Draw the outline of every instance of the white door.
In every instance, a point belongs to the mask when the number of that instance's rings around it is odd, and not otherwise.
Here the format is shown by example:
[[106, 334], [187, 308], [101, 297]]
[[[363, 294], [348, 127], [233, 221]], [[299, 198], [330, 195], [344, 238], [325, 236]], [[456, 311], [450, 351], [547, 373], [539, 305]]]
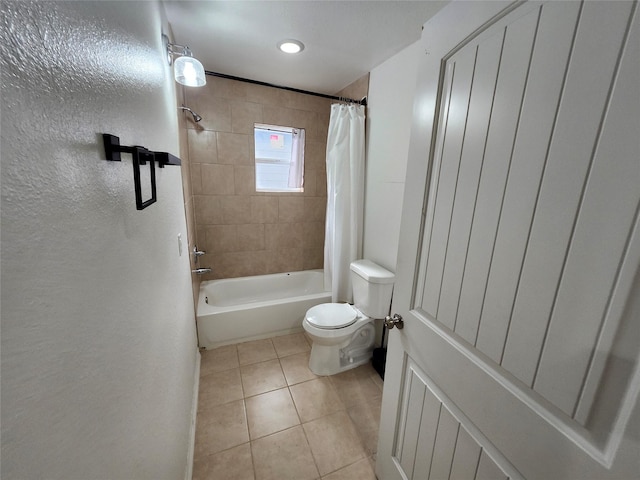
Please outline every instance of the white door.
[[425, 25], [422, 42], [425, 52], [420, 69], [412, 132], [393, 312], [402, 315], [405, 328], [390, 330], [377, 463], [378, 479], [640, 479], [640, 365], [640, 227], [640, 42], [636, 2], [556, 1], [508, 5], [502, 2], [453, 2]]

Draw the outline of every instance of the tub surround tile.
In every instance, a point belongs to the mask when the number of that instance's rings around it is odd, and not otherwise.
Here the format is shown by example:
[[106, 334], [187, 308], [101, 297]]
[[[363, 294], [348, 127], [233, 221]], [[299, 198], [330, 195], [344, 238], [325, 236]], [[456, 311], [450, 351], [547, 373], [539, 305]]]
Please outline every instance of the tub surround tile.
[[324, 196], [326, 202], [327, 188], [327, 179], [326, 172], [322, 171], [317, 175], [316, 180], [316, 191], [319, 197], [320, 196]]
[[257, 480], [313, 480], [318, 478], [319, 474], [302, 427], [297, 426], [287, 430], [267, 436], [251, 442], [255, 472]]
[[217, 163], [217, 138], [215, 132], [206, 130], [197, 130], [189, 129], [187, 133], [189, 155], [189, 159], [192, 164]]
[[305, 270], [322, 269], [324, 265], [324, 248], [322, 247], [310, 248], [312, 249], [305, 248], [303, 251], [303, 269]]
[[231, 252], [236, 251], [238, 242], [237, 229], [237, 225], [217, 225], [213, 226], [208, 226], [204, 229], [206, 236], [206, 241], [201, 244], [208, 254]]
[[319, 222], [323, 223], [325, 221], [326, 205], [326, 197], [304, 197], [304, 218], [306, 222]]
[[305, 128], [305, 126], [296, 122], [295, 114], [296, 110], [282, 107], [282, 103], [276, 104], [269, 105], [264, 105], [263, 110], [263, 115], [264, 123], [279, 126], [289, 126], [299, 128]]
[[249, 442], [219, 453], [195, 459], [193, 469], [193, 480], [209, 480], [213, 479], [236, 480], [255, 480], [251, 451]]
[[307, 422], [338, 411], [344, 410], [345, 408], [327, 377], [321, 377], [306, 382], [290, 386], [290, 391], [302, 422]]
[[241, 367], [241, 374], [245, 398], [285, 387], [286, 383], [279, 361], [277, 359], [269, 361], [247, 365]]
[[[196, 229], [216, 225], [240, 225], [261, 224], [265, 230], [263, 244], [257, 243], [253, 235], [244, 243], [225, 244], [217, 253], [247, 253], [244, 260], [232, 257], [210, 257], [210, 264], [215, 267], [215, 272], [198, 278], [204, 280], [322, 268], [324, 233], [311, 242], [302, 240], [304, 233], [299, 226], [308, 222], [324, 223], [326, 204], [326, 140], [331, 102], [326, 99], [283, 90], [212, 77], [203, 88], [184, 90], [185, 104], [192, 106], [204, 119], [195, 124], [187, 113], [179, 115], [181, 130], [181, 149], [188, 153], [181, 156], [186, 162], [184, 171], [185, 191], [192, 200]], [[255, 122], [306, 128], [305, 163], [305, 184], [303, 193], [255, 192], [255, 148], [253, 134]], [[276, 229], [276, 234], [269, 236], [266, 225], [285, 225]], [[201, 239], [197, 246], [202, 247], [204, 243]]]
[[330, 119], [330, 110], [325, 113], [318, 113], [317, 118], [318, 122], [318, 140], [326, 142], [328, 135], [328, 130]]
[[218, 407], [220, 405], [236, 400], [242, 400], [244, 397], [239, 367], [233, 369], [209, 374], [201, 377], [199, 390], [198, 407], [198, 411], [203, 411]]
[[305, 141], [305, 168], [322, 172], [326, 171], [326, 141], [316, 141], [307, 139]]
[[233, 133], [241, 133], [253, 135], [255, 123], [262, 123], [262, 105], [258, 103], [241, 100], [232, 100], [231, 105], [231, 116]]
[[366, 455], [354, 426], [346, 412], [342, 411], [315, 420], [311, 422], [302, 424], [319, 471], [321, 475], [326, 475], [351, 464], [361, 459], [366, 459]]
[[251, 196], [251, 219], [252, 223], [273, 224], [277, 222], [278, 216], [278, 197], [258, 196]]
[[[265, 105], [271, 105], [276, 106], [285, 104], [287, 98], [290, 92], [287, 92], [283, 90], [260, 85], [245, 83], [245, 92], [246, 100], [249, 101], [259, 103]], [[265, 118], [264, 122], [269, 123]]]
[[237, 345], [239, 357], [240, 365], [244, 365], [261, 362], [277, 358], [276, 352], [271, 339], [262, 339], [264, 340], [259, 340], [241, 343]]
[[217, 137], [217, 143], [218, 163], [241, 165], [250, 165], [253, 163], [250, 159], [249, 150], [249, 143], [250, 139], [253, 139], [253, 135], [230, 133], [226, 133], [218, 132]]
[[246, 407], [250, 438], [254, 440], [258, 438], [278, 432], [300, 424], [298, 416], [290, 394], [288, 388], [283, 388], [254, 396], [246, 399]]
[[284, 105], [288, 108], [318, 112], [326, 112], [330, 110], [330, 106], [331, 100], [320, 97], [313, 96], [297, 93], [291, 93], [285, 100]]
[[185, 89], [185, 95], [189, 102], [195, 104], [198, 102], [203, 102], [207, 100], [207, 98], [212, 96], [229, 99], [242, 98], [246, 97], [246, 93], [244, 87], [243, 89], [244, 83], [225, 78], [208, 76], [206, 85], [196, 88]]
[[304, 262], [303, 255], [303, 249], [299, 247], [295, 248], [285, 248], [269, 252], [271, 253], [266, 260], [266, 267], [268, 272], [279, 273], [297, 271], [302, 270], [302, 266]]
[[220, 197], [208, 195], [194, 195], [194, 205], [196, 222], [199, 227], [224, 223], [223, 220]]
[[239, 363], [237, 349], [236, 345], [229, 345], [210, 350], [201, 351], [201, 361], [200, 374], [201, 378], [211, 373], [233, 369], [239, 367]]
[[278, 198], [279, 202], [279, 212], [278, 223], [302, 223], [304, 220], [304, 198], [302, 197], [282, 196]]
[[348, 466], [322, 477], [323, 480], [377, 480], [373, 469], [368, 458], [362, 459]]
[[310, 352], [306, 352], [304, 353], [296, 354], [279, 359], [287, 382], [289, 386], [315, 379], [319, 377], [308, 368]]
[[309, 169], [305, 169], [304, 175], [303, 190], [303, 194], [306, 196], [316, 196], [316, 178], [318, 174], [318, 170]]
[[234, 186], [235, 182], [234, 175], [234, 165], [208, 164], [201, 164], [201, 171], [202, 193], [210, 195], [233, 195], [235, 192]]
[[323, 249], [325, 236], [325, 224], [321, 222], [305, 222], [303, 225], [303, 241], [305, 249], [315, 248]]
[[311, 347], [303, 333], [294, 334], [274, 337], [272, 341], [278, 357], [280, 358], [295, 354], [306, 352], [310, 351]]
[[[191, 101], [189, 103], [197, 113], [201, 115], [202, 119], [199, 123], [195, 123], [189, 120], [187, 122], [187, 128], [197, 130], [201, 129], [219, 132], [231, 132], [231, 105], [229, 100], [208, 94], [208, 92], [202, 92], [202, 97], [197, 100]], [[194, 91], [189, 97], [196, 96], [195, 89], [190, 89]], [[189, 115], [187, 112], [185, 115]]]
[[196, 427], [195, 458], [201, 458], [204, 456], [220, 452], [244, 443], [249, 442], [249, 437], [244, 404], [244, 400], [239, 400], [225, 404], [224, 407], [209, 409], [198, 413]]
[[191, 191], [191, 195], [199, 195], [203, 193], [202, 189], [201, 174], [201, 163], [194, 163], [190, 165], [190, 175], [191, 183], [190, 181]]
[[304, 223], [281, 223], [279, 224], [269, 224], [265, 225], [266, 247], [269, 250], [280, 250], [294, 248], [298, 248], [302, 246], [304, 239]]
[[237, 242], [236, 246], [239, 251], [250, 251], [263, 250], [265, 245], [265, 229], [263, 224], [246, 224], [246, 225], [237, 225]]
[[224, 224], [244, 224], [251, 223], [251, 198], [246, 196], [231, 195], [227, 196], [220, 196], [220, 202], [221, 214]]
[[215, 278], [230, 278], [241, 277], [251, 275], [257, 275], [266, 273], [266, 254], [262, 251], [248, 252], [232, 252], [222, 253], [213, 257], [210, 261], [215, 267], [213, 271]]
[[234, 169], [234, 193], [237, 195], [252, 195], [255, 191], [255, 167], [246, 165], [237, 165], [233, 167]]

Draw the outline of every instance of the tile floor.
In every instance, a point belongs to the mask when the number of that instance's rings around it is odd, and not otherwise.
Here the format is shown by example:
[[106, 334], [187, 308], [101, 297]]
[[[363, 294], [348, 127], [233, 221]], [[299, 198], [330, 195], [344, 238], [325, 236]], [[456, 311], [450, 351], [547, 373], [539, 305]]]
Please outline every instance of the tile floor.
[[202, 354], [193, 475], [193, 480], [375, 480], [374, 468], [382, 393], [382, 380], [369, 364], [334, 376], [318, 377], [308, 369], [310, 344], [302, 333], [217, 348]]

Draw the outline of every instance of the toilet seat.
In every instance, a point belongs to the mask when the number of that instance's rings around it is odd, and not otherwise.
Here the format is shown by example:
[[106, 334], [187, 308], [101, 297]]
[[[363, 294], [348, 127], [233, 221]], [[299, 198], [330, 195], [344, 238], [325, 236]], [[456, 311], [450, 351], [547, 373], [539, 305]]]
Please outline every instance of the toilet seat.
[[329, 330], [347, 327], [355, 323], [358, 317], [358, 312], [349, 303], [328, 303], [315, 306], [308, 310], [305, 318], [309, 324], [321, 329], [325, 329]]

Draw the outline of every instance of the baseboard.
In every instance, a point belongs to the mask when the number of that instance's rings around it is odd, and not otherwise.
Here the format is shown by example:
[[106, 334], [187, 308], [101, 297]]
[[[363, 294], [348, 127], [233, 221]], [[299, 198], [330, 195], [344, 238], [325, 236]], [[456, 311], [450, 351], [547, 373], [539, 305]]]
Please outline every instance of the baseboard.
[[191, 415], [191, 423], [189, 437], [189, 442], [187, 463], [187, 467], [185, 473], [185, 480], [192, 480], [193, 472], [193, 465], [195, 446], [195, 441], [196, 423], [198, 399], [200, 373], [201, 355], [198, 349], [196, 349], [196, 357], [194, 375], [194, 382]]

